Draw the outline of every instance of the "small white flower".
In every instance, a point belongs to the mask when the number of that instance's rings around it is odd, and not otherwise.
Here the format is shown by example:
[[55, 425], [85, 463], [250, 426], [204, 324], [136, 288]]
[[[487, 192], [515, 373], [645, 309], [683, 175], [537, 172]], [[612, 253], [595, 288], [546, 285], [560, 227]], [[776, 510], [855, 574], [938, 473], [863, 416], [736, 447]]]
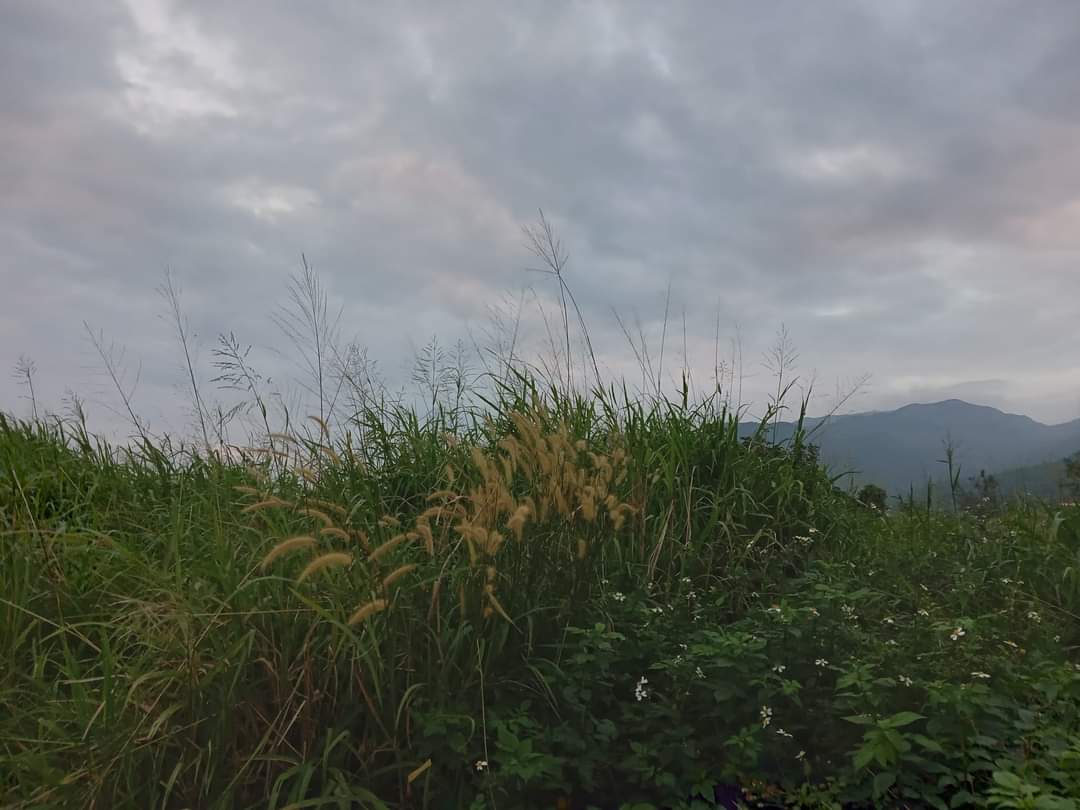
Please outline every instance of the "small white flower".
[[987, 673], [979, 671], [974, 671], [969, 674], [973, 677], [980, 679], [989, 679], [991, 676]]
[[963, 627], [957, 627], [951, 632], [950, 636], [951, 640], [956, 641], [967, 634]]
[[810, 527], [807, 531], [811, 534], [817, 534], [818, 530], [814, 527]]
[[478, 760], [474, 763], [474, 767], [477, 772], [482, 772], [487, 769], [489, 764], [487, 760], [483, 759]]
[[1034, 611], [1029, 611], [1027, 615], [1028, 619], [1036, 623], [1041, 622], [1041, 617], [1038, 612]]
[[688, 645], [685, 643], [679, 643], [679, 646], [681, 650], [686, 651], [688, 650]]
[[829, 662], [823, 658], [819, 658], [814, 661], [816, 666], [823, 668], [828, 666]]
[[793, 738], [792, 734], [781, 728], [776, 728], [776, 733], [780, 736], [788, 738]]
[[1019, 645], [1011, 640], [1004, 640], [1003, 643], [1008, 646], [1014, 649], [1019, 649]]
[[917, 612], [919, 616], [923, 617], [927, 617], [931, 614], [928, 613], [930, 612], [925, 609], [919, 609]]
[[1000, 580], [1001, 584], [1006, 585], [1012, 584], [1012, 580], [1008, 577], [1005, 577]]
[[786, 670], [786, 666], [782, 664], [777, 664], [772, 667], [772, 670], [774, 673], [781, 674]]
[[661, 614], [665, 611], [662, 606], [655, 606], [648, 609], [654, 614]]
[[692, 581], [690, 577], [684, 577], [681, 581], [685, 584], [691, 584]]
[[796, 759], [800, 761], [804, 759], [805, 759], [806, 754], [805, 750], [801, 750], [796, 754]]
[[925, 592], [929, 592], [929, 588], [924, 584], [920, 584], [920, 588]]
[[771, 723], [773, 712], [771, 708], [767, 706], [762, 706], [759, 713], [761, 720], [761, 724], [763, 728], [768, 726]]
[[1055, 635], [1052, 640], [1056, 643], [1060, 643], [1061, 639], [1061, 635]]
[[895, 620], [891, 617], [886, 617], [882, 622], [888, 625], [895, 625]]
[[675, 656], [673, 660], [673, 664], [678, 665], [682, 663], [683, 661], [683, 656], [680, 654]]
[[841, 611], [845, 618], [852, 620], [857, 619], [857, 614], [854, 608], [855, 607], [845, 604], [841, 606]]
[[898, 642], [894, 639], [890, 639], [886, 641], [886, 645], [889, 646], [898, 646]]
[[700, 666], [695, 667], [695, 674], [698, 679], [705, 679], [705, 674]]
[[625, 601], [626, 597], [623, 593], [619, 592], [613, 592], [612, 597], [615, 601], [620, 602]]
[[810, 606], [809, 611], [810, 615], [815, 618], [820, 616], [820, 612], [815, 608]]
[[899, 675], [898, 678], [899, 682], [905, 686], [910, 687], [913, 685], [913, 680], [909, 677], [905, 675]]
[[766, 613], [780, 614], [783, 610], [777, 605], [773, 605], [766, 609]]
[[643, 675], [639, 680], [635, 688], [635, 697], [638, 702], [640, 702], [647, 699], [649, 693], [646, 687], [648, 683], [647, 678]]

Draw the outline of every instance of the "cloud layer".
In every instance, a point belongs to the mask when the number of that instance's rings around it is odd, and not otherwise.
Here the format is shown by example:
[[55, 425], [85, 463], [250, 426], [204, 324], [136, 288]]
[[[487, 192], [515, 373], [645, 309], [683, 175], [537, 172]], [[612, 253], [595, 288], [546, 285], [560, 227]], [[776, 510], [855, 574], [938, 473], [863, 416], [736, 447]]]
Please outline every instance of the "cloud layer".
[[[490, 306], [529, 283], [551, 304], [549, 280], [531, 273], [520, 230], [543, 206], [572, 256], [567, 272], [606, 370], [635, 374], [635, 360], [611, 309], [658, 340], [670, 284], [673, 364], [685, 354], [701, 380], [712, 374], [718, 321], [724, 355], [737, 326], [747, 364], [746, 387], [760, 395], [768, 385], [756, 362], [783, 322], [799, 347], [801, 368], [831, 390], [833, 380], [871, 371], [874, 381], [855, 406], [871, 408], [957, 396], [1054, 421], [1080, 416], [1080, 105], [1080, 8], [1074, 2], [917, 2], [755, 5], [616, 3], [518, 5], [197, 3], [134, 0], [115, 6], [20, 0], [6, 4], [0, 29], [0, 362], [11, 368], [22, 353], [36, 360], [41, 398], [57, 408], [65, 387], [108, 400], [83, 321], [128, 348], [128, 359], [143, 366], [135, 406], [165, 427], [183, 424], [180, 359], [156, 289], [166, 266], [182, 281], [184, 305], [203, 344], [202, 363], [216, 334], [231, 330], [266, 353], [268, 367], [286, 375], [291, 367], [268, 348], [284, 344], [269, 318], [304, 252], [343, 311], [342, 329], [380, 358], [389, 376], [406, 378], [412, 351], [436, 334], [448, 341], [483, 328]], [[0, 407], [25, 414], [24, 388], [6, 374], [0, 382]]]

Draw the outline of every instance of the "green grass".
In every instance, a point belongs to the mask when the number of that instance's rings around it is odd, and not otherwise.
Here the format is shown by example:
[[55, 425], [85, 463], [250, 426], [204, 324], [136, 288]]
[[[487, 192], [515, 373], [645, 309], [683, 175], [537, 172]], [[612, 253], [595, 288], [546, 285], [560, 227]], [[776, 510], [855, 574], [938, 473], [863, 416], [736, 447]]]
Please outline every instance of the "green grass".
[[[996, 515], [954, 515], [915, 506], [884, 516], [835, 489], [800, 436], [781, 448], [766, 444], [768, 418], [757, 439], [739, 442], [737, 415], [719, 405], [544, 394], [525, 381], [478, 413], [437, 411], [426, 420], [406, 408], [366, 407], [333, 439], [319, 430], [274, 442], [277, 454], [235, 451], [211, 457], [148, 441], [124, 450], [92, 440], [80, 425], [0, 421], [0, 806], [76, 808], [446, 807], [711, 807], [737, 789], [775, 806], [1073, 807], [1080, 785], [1080, 513], [1018, 501]], [[314, 537], [314, 546], [261, 563], [282, 540]], [[350, 555], [298, 583], [303, 567], [326, 552]], [[386, 607], [350, 624], [356, 609], [381, 598]]]

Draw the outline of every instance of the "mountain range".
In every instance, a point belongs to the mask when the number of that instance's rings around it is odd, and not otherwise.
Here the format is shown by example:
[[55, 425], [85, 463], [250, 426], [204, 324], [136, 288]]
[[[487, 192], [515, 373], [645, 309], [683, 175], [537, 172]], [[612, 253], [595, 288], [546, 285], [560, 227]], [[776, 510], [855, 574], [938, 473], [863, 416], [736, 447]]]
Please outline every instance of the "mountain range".
[[[1051, 426], [1022, 415], [1011, 414], [989, 407], [952, 399], [928, 404], [910, 404], [894, 410], [808, 418], [804, 421], [812, 443], [821, 447], [821, 459], [833, 474], [851, 473], [839, 481], [839, 485], [873, 483], [885, 488], [890, 495], [907, 494], [911, 486], [924, 490], [927, 480], [946, 482], [945, 443], [950, 441], [959, 467], [961, 484], [984, 470], [1001, 480], [1003, 491], [1025, 490], [1052, 498], [1063, 470], [1062, 459], [1080, 450], [1080, 419]], [[776, 441], [790, 439], [795, 424], [781, 421], [776, 427]], [[740, 427], [745, 436], [757, 426], [745, 423]]]

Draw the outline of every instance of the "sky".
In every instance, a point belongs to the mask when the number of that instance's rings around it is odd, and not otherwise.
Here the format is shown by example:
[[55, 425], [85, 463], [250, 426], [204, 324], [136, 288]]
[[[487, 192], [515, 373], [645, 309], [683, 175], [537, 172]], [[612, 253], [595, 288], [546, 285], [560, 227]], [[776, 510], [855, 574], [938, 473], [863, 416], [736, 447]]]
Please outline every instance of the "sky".
[[121, 405], [90, 335], [109, 348], [138, 415], [165, 431], [191, 428], [184, 357], [159, 288], [169, 270], [189, 329], [193, 368], [208, 400], [218, 397], [213, 349], [221, 333], [252, 347], [249, 361], [279, 386], [300, 386], [305, 371], [278, 324], [303, 255], [320, 279], [342, 339], [366, 350], [389, 385], [408, 387], [414, 357], [430, 340], [489, 349], [517, 321], [519, 354], [550, 355], [562, 327], [555, 279], [539, 272], [522, 233], [544, 213], [568, 255], [563, 275], [580, 308], [602, 375], [641, 387], [640, 336], [665, 389], [688, 367], [697, 391], [710, 389], [717, 364], [741, 358], [743, 400], [761, 405], [774, 382], [764, 359], [782, 327], [797, 350], [799, 386], [815, 381], [811, 411], [832, 408], [836, 393], [859, 389], [843, 408], [864, 411], [957, 397], [1054, 423], [1080, 417], [1080, 9], [1075, 0], [807, 2], [352, 3], [0, 0], [0, 410], [27, 416], [32, 406], [19, 364], [31, 360], [38, 410], [61, 412], [73, 393], [83, 399], [93, 429], [122, 430]]

